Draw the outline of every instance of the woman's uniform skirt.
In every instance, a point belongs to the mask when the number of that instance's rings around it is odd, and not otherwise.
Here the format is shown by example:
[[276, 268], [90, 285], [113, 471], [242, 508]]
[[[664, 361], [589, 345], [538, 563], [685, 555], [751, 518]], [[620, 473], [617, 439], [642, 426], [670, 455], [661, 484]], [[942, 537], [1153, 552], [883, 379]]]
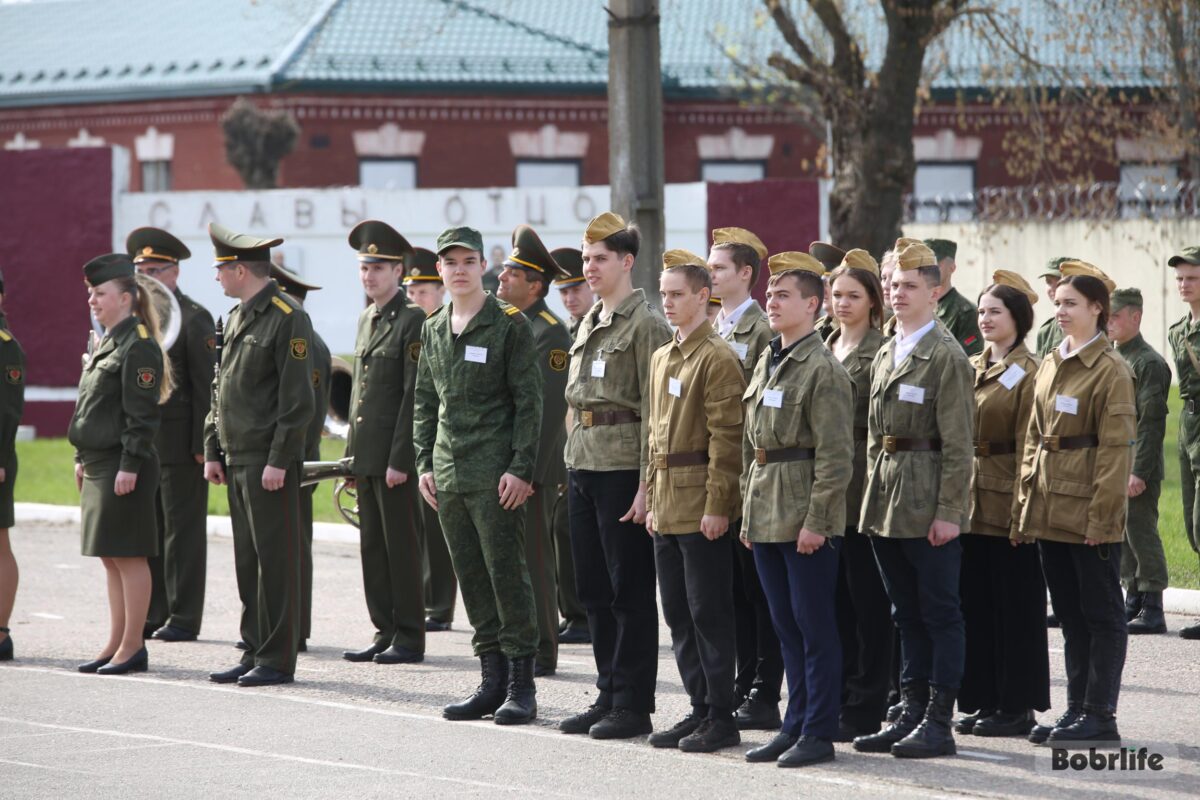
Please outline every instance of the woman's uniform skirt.
[[121, 450], [102, 452], [81, 452], [84, 474], [81, 496], [81, 552], [83, 556], [104, 557], [151, 557], [159, 555], [156, 510], [156, 496], [160, 475], [159, 463], [156, 455], [143, 461], [138, 473], [135, 490], [126, 496], [117, 496], [113, 487], [120, 466]]

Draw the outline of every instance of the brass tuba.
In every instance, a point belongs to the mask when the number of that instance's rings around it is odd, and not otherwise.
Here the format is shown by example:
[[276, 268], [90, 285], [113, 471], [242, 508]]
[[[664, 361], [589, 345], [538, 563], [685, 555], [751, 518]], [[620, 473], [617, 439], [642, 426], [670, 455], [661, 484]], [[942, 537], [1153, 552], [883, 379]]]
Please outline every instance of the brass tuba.
[[352, 458], [344, 458], [336, 461], [303, 462], [301, 470], [300, 483], [302, 487], [313, 485], [325, 480], [335, 480], [334, 491], [334, 503], [344, 520], [356, 528], [360, 527], [356, 488], [348, 482], [352, 477]]
[[176, 297], [167, 287], [155, 278], [140, 273], [135, 276], [139, 291], [150, 296], [157, 314], [161, 343], [164, 350], [169, 350], [179, 336], [182, 322], [182, 314]]

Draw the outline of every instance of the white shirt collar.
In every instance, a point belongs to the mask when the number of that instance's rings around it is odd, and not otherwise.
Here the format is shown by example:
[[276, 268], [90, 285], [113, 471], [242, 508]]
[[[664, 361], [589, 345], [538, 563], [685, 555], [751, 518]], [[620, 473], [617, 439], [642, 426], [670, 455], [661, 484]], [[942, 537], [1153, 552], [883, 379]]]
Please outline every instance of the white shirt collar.
[[1076, 355], [1082, 350], [1101, 337], [1101, 332], [1097, 332], [1090, 340], [1074, 350], [1068, 352], [1067, 347], [1068, 343], [1065, 337], [1059, 348], [1060, 355], [1065, 359]]
[[936, 319], [934, 319], [919, 329], [902, 337], [897, 336], [894, 349], [893, 367], [899, 366], [912, 352], [923, 337], [935, 327]]
[[718, 332], [723, 337], [727, 335], [736, 325], [740, 318], [751, 305], [755, 302], [753, 297], [751, 296], [731, 312], [727, 312], [723, 306], [717, 317]]

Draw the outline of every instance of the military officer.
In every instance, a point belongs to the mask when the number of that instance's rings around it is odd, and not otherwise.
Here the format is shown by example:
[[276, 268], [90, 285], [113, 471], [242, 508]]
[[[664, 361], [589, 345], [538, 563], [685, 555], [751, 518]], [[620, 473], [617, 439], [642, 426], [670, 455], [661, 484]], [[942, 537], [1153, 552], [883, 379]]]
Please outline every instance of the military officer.
[[126, 249], [139, 272], [159, 281], [175, 295], [182, 315], [179, 335], [168, 352], [176, 388], [162, 409], [162, 418], [155, 443], [162, 469], [157, 500], [160, 556], [150, 559], [152, 592], [146, 632], [157, 639], [170, 642], [195, 640], [200, 630], [205, 598], [207, 548], [206, 524], [208, 487], [203, 475], [204, 447], [204, 420], [208, 413], [215, 352], [215, 330], [211, 313], [179, 290], [180, 262], [190, 257], [188, 248], [173, 235], [161, 229], [146, 227], [133, 230], [126, 239]]
[[[1037, 332], [1036, 339], [1036, 353], [1039, 359], [1044, 358], [1048, 355], [1061, 343], [1063, 334], [1052, 312], [1051, 317], [1042, 323]], [[1052, 305], [1054, 302], [1054, 293], [1062, 276], [1058, 268], [1064, 261], [1075, 260], [1070, 257], [1055, 257], [1048, 260], [1045, 270], [1038, 275], [1045, 281], [1047, 295]]]
[[451, 303], [434, 312], [424, 323], [414, 407], [414, 434], [420, 494], [438, 512], [474, 633], [472, 645], [481, 663], [482, 683], [468, 699], [444, 707], [443, 716], [454, 721], [494, 716], [496, 724], [523, 724], [537, 718], [536, 694], [533, 670], [538, 637], [534, 597], [524, 554], [525, 503], [533, 490], [543, 403], [542, 376], [529, 323], [517, 308], [483, 291], [483, 240], [475, 229], [458, 227], [445, 230], [437, 239], [438, 268], [451, 296]]
[[973, 370], [958, 340], [940, 328], [934, 312], [943, 288], [936, 258], [930, 248], [916, 242], [902, 250], [892, 282], [892, 302], [898, 323], [896, 336], [880, 349], [874, 362], [868, 424], [868, 475], [860, 524], [873, 535], [872, 544], [889, 597], [901, 643], [902, 712], [897, 720], [878, 733], [854, 739], [854, 749], [917, 758], [955, 753], [950, 721], [963, 670], [964, 630], [959, 598], [960, 534], [969, 524], [969, 487], [973, 457]]
[[976, 306], [953, 287], [952, 280], [956, 267], [955, 259], [958, 245], [951, 240], [941, 239], [929, 239], [924, 242], [934, 253], [940, 270], [942, 291], [936, 311], [937, 319], [950, 330], [968, 356], [976, 355], [983, 350], [983, 343], [979, 333], [976, 317]]
[[835, 600], [846, 515], [845, 489], [854, 474], [854, 388], [850, 376], [815, 332], [815, 322], [824, 302], [824, 265], [806, 253], [783, 253], [770, 257], [767, 304], [772, 330], [778, 334], [758, 361], [749, 387], [743, 396], [746, 425], [743, 439], [744, 511], [741, 539], [752, 550], [779, 635], [788, 677], [789, 703], [781, 732], [765, 745], [747, 751], [746, 760], [796, 767], [832, 760], [839, 723], [842, 659]]
[[[1200, 246], [1189, 246], [1182, 249], [1168, 260], [1168, 266], [1174, 268], [1176, 285], [1181, 300], [1189, 306], [1189, 313], [1170, 327], [1168, 333], [1183, 403], [1178, 436], [1184, 522], [1188, 540], [1193, 551], [1200, 556]], [[1185, 639], [1200, 640], [1200, 622], [1181, 629], [1180, 636]]]
[[[425, 627], [427, 632], [442, 632], [450, 630], [453, 622], [458, 585], [449, 552], [436, 511], [426, 503], [419, 503], [422, 520], [422, 565], [426, 618]], [[437, 255], [428, 249], [417, 247], [405, 259], [406, 267], [403, 283], [409, 300], [428, 316], [443, 306], [446, 289], [437, 267]]]
[[18, 580], [18, 566], [9, 541], [9, 530], [14, 524], [14, 487], [17, 475], [16, 434], [23, 414], [25, 382], [25, 358], [23, 350], [15, 337], [9, 330], [4, 310], [5, 288], [2, 274], [0, 274], [0, 367], [4, 372], [4, 379], [0, 386], [0, 661], [12, 660], [14, 652], [8, 626], [16, 595]]
[[519, 308], [528, 319], [535, 343], [544, 392], [538, 455], [533, 475], [533, 494], [525, 506], [525, 555], [532, 582], [538, 622], [539, 642], [534, 676], [552, 676], [557, 669], [558, 647], [558, 598], [553, 536], [554, 508], [558, 486], [567, 482], [563, 454], [566, 436], [566, 371], [571, 340], [566, 327], [549, 309], [545, 301], [552, 279], [565, 276], [534, 230], [527, 224], [514, 229], [511, 253], [503, 263], [498, 294], [500, 299]]
[[572, 340], [583, 318], [592, 308], [595, 302], [595, 297], [583, 274], [583, 265], [582, 252], [579, 248], [565, 247], [552, 250], [551, 254], [563, 273], [551, 283], [559, 290], [559, 295], [567, 312], [571, 317], [568, 329]]
[[[305, 432], [305, 461], [317, 461], [321, 459], [320, 445], [329, 405], [332, 358], [330, 351], [323, 338], [313, 329], [310, 345], [311, 375], [314, 397], [314, 410]], [[313, 499], [318, 486], [314, 485], [301, 487], [300, 494], [303, 547], [301, 553], [301, 578], [300, 591], [301, 636], [298, 646], [298, 651], [306, 651], [311, 630], [313, 573], [312, 551], [313, 531]], [[307, 282], [274, 259], [271, 268], [271, 276], [283, 292], [293, 298], [303, 308], [308, 293], [322, 288]]]
[[[775, 730], [780, 726], [779, 703], [784, 670], [779, 641], [771, 621], [770, 611], [758, 578], [753, 555], [739, 541], [741, 506], [733, 514], [729, 539], [735, 566], [733, 573], [733, 597], [737, 646], [736, 712], [735, 719], [740, 730], [760, 729]], [[751, 294], [752, 287], [756, 285], [761, 266], [768, 253], [760, 239], [749, 230], [731, 227], [714, 229], [707, 265], [712, 275], [713, 293], [721, 298], [721, 310], [712, 324], [722, 338], [730, 344], [743, 366], [745, 380], [749, 380], [760, 355], [768, 346], [771, 334], [766, 315]]]
[[207, 418], [205, 478], [212, 484], [227, 485], [233, 530], [238, 591], [243, 604], [241, 635], [248, 648], [237, 666], [209, 675], [213, 682], [258, 686], [293, 682], [301, 631], [300, 604], [302, 533], [299, 477], [315, 407], [310, 349], [313, 334], [308, 314], [271, 279], [271, 252], [283, 239], [261, 239], [233, 232], [213, 222], [208, 228], [215, 252], [216, 279], [227, 296], [237, 299], [225, 331], [222, 363], [214, 381], [214, 403]]
[[[844, 258], [846, 251], [829, 243], [819, 241], [810, 243], [808, 254], [817, 259], [827, 273], [838, 267]], [[819, 319], [816, 324], [816, 329], [823, 341], [827, 340], [836, 328], [836, 320], [826, 307], [822, 307]], [[830, 295], [827, 290], [826, 296]]]
[[710, 297], [707, 305], [706, 316], [710, 324], [715, 326], [718, 316], [722, 309], [722, 303], [720, 297]]
[[404, 292], [399, 290], [397, 279], [404, 271], [404, 258], [413, 251], [407, 240], [384, 221], [368, 220], [357, 225], [349, 234], [349, 245], [357, 252], [359, 278], [370, 303], [358, 318], [349, 427], [345, 455], [352, 458], [358, 500], [363, 583], [368, 615], [376, 631], [371, 645], [363, 650], [342, 653], [347, 661], [392, 664], [421, 662], [425, 651], [425, 610], [422, 572], [423, 530], [413, 442], [413, 404], [425, 312], [407, 303]]

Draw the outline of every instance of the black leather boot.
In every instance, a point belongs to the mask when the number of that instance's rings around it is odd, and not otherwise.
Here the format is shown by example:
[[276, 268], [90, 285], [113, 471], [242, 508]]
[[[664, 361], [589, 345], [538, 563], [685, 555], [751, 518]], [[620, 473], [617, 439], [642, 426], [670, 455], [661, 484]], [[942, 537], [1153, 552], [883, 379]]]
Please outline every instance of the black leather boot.
[[482, 680], [480, 684], [473, 694], [464, 701], [445, 706], [443, 710], [443, 718], [456, 721], [480, 719], [487, 715], [492, 714], [504, 703], [506, 686], [508, 675], [508, 659], [500, 652], [489, 652], [480, 655]]
[[1140, 610], [1136, 617], [1128, 623], [1128, 633], [1132, 635], [1165, 633], [1167, 629], [1162, 602], [1162, 591], [1148, 592], [1142, 594], [1142, 602]]
[[1130, 589], [1126, 591], [1125, 602], [1125, 609], [1126, 621], [1129, 622], [1138, 616], [1142, 609], [1145, 594], [1136, 590]]
[[951, 728], [951, 722], [957, 690], [933, 686], [930, 699], [923, 719], [914, 731], [891, 747], [892, 756], [904, 758], [927, 758], [956, 754], [956, 747]]
[[1075, 722], [1083, 713], [1081, 705], [1069, 705], [1062, 715], [1053, 723], [1049, 725], [1036, 724], [1031, 730], [1028, 739], [1032, 744], [1044, 744], [1054, 729], [1067, 727]]
[[533, 721], [537, 715], [536, 692], [534, 680], [534, 658], [530, 656], [511, 660], [510, 671], [506, 701], [495, 711], [494, 722], [501, 725], [524, 724]]
[[1093, 746], [1099, 743], [1116, 747], [1120, 745], [1121, 739], [1114, 714], [1109, 711], [1084, 710], [1082, 714], [1071, 724], [1064, 727], [1055, 727], [1048, 736], [1047, 744], [1056, 747], [1068, 747], [1077, 742], [1082, 746]]
[[920, 724], [929, 702], [929, 686], [925, 682], [902, 687], [901, 711], [897, 719], [879, 732], [854, 739], [853, 744], [854, 749], [861, 752], [874, 752], [885, 753], [891, 750], [892, 745], [906, 737]]
[[1024, 712], [997, 712], [978, 721], [974, 727], [972, 733], [977, 736], [986, 737], [1026, 737], [1034, 726], [1036, 721], [1032, 709]]

